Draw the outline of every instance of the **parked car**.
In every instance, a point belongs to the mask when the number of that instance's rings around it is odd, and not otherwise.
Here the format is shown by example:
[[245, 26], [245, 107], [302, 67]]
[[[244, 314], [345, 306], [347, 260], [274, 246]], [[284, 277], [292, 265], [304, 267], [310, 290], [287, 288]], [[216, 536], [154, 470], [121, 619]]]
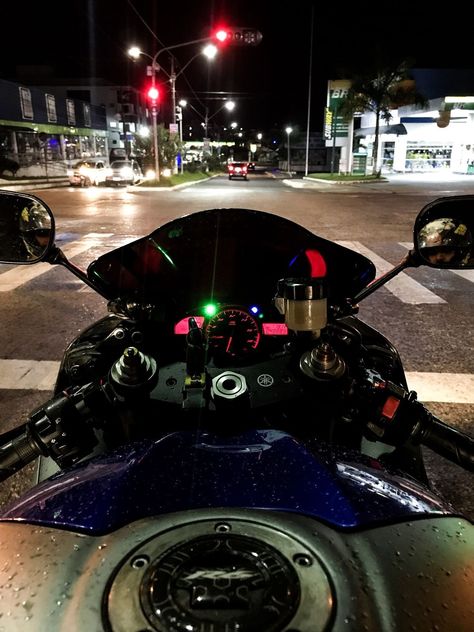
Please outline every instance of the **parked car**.
[[232, 162], [227, 164], [229, 181], [230, 179], [239, 177], [247, 180], [248, 167], [246, 162]]
[[111, 163], [110, 167], [107, 171], [106, 180], [105, 179], [106, 185], [134, 184], [143, 179], [143, 173], [137, 161], [133, 160], [116, 160]]
[[104, 160], [96, 160], [88, 159], [77, 162], [73, 167], [67, 171], [68, 178], [71, 185], [84, 187], [93, 185], [98, 186], [106, 181], [107, 168]]

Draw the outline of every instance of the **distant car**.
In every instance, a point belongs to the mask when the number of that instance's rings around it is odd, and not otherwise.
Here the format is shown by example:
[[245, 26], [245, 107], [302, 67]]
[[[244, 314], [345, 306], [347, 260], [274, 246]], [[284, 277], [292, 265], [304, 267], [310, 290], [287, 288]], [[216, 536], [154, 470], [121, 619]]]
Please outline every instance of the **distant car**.
[[117, 160], [112, 162], [109, 169], [108, 168], [105, 181], [107, 186], [114, 185], [125, 184], [125, 185], [138, 183], [143, 177], [143, 173], [137, 161], [133, 160]]
[[242, 178], [247, 180], [248, 167], [246, 162], [232, 162], [227, 165], [228, 171], [228, 176], [230, 181], [233, 178]]
[[86, 159], [78, 162], [72, 168], [67, 171], [68, 178], [71, 185], [85, 187], [93, 185], [98, 186], [106, 181], [107, 168], [104, 160], [91, 160]]
[[249, 162], [248, 165], [248, 171], [255, 171], [256, 166], [254, 162]]

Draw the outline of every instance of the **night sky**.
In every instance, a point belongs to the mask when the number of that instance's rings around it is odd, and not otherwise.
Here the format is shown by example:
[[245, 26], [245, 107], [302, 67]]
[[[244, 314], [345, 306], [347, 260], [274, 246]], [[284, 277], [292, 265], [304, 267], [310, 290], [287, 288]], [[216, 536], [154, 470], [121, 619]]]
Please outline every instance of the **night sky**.
[[[392, 62], [409, 59], [412, 67], [437, 68], [472, 68], [472, 26], [460, 2], [455, 10], [424, 8], [418, 12], [399, 9], [393, 4], [386, 10], [381, 3], [355, 3], [351, 9], [341, 2], [329, 8], [318, 2], [295, 0], [288, 2], [260, 0], [181, 0], [176, 2], [156, 0], [71, 0], [60, 3], [26, 1], [2, 8], [9, 18], [2, 20], [0, 78], [15, 80], [20, 78], [18, 67], [39, 64], [53, 66], [56, 76], [70, 78], [97, 76], [117, 83], [145, 87], [145, 62], [134, 63], [125, 56], [129, 45], [136, 44], [152, 55], [160, 48], [207, 36], [213, 27], [220, 24], [254, 27], [261, 31], [263, 39], [259, 46], [226, 48], [211, 65], [202, 58], [195, 59], [177, 80], [177, 98], [185, 97], [201, 111], [207, 102], [210, 113], [217, 110], [225, 97], [234, 98], [239, 104], [232, 117], [245, 127], [266, 129], [289, 125], [306, 127], [310, 77], [311, 81], [311, 129], [322, 129], [322, 111], [328, 79], [349, 77], [367, 70], [376, 58]], [[175, 50], [176, 63], [182, 67], [199, 50], [197, 45]], [[165, 54], [159, 58], [165, 69], [170, 70], [169, 58]], [[312, 71], [310, 76], [311, 29], [313, 15]]]

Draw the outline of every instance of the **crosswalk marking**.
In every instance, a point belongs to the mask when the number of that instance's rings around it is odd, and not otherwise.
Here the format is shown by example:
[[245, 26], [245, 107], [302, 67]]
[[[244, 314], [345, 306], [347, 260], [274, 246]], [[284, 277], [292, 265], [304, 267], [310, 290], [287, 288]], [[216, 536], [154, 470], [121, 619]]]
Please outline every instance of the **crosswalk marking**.
[[[436, 294], [403, 272], [387, 283], [385, 287], [397, 298], [404, 303], [413, 305], [420, 304], [445, 304], [446, 300]], [[11, 291], [53, 269], [51, 265], [46, 263], [40, 263], [33, 266], [16, 266], [0, 275], [0, 292], [6, 292]], [[114, 237], [114, 233], [89, 233], [78, 240], [66, 243], [63, 248], [65, 255], [70, 259], [93, 247], [104, 246], [104, 239]], [[358, 241], [341, 241], [336, 242], [345, 247], [360, 253], [370, 259], [376, 267], [377, 274], [381, 275], [393, 268], [392, 264], [381, 257]], [[463, 279], [474, 283], [474, 270], [450, 270], [450, 273], [454, 274]], [[128, 235], [114, 244], [114, 248], [133, 241], [134, 237]], [[413, 245], [409, 242], [398, 242], [400, 246], [409, 250]], [[92, 291], [86, 286], [80, 288], [78, 283], [78, 291], [87, 292]]]
[[[33, 265], [18, 266], [0, 275], [0, 292], [4, 292], [11, 291], [52, 269], [51, 264], [47, 263], [40, 263]], [[104, 237], [109, 237], [113, 234], [108, 234], [90, 233], [78, 240], [65, 245], [62, 249], [65, 255], [70, 259], [94, 246], [98, 245]]]
[[407, 382], [410, 389], [416, 391], [419, 400], [423, 401], [449, 403], [470, 404], [474, 403], [474, 374], [452, 373], [418, 372], [406, 372]]
[[8, 360], [0, 360], [0, 388], [16, 390], [21, 389], [29, 389], [41, 391], [46, 390], [53, 390], [60, 363], [56, 361], [43, 361], [21, 360], [10, 359]]
[[[405, 304], [439, 304], [446, 303], [446, 301], [426, 288], [421, 284], [402, 272], [397, 276], [390, 280], [384, 287]], [[387, 272], [393, 268], [392, 264], [382, 258], [359, 242], [347, 241], [338, 241], [337, 243], [345, 247], [355, 251], [370, 259], [374, 264], [376, 268], [378, 276]]]
[[[406, 372], [407, 380], [410, 389], [417, 391], [419, 401], [467, 404], [474, 404], [474, 375], [458, 373], [422, 372]], [[44, 361], [0, 359], [0, 389], [18, 390], [23, 389], [41, 391], [49, 391], [53, 390], [60, 364], [58, 361]]]

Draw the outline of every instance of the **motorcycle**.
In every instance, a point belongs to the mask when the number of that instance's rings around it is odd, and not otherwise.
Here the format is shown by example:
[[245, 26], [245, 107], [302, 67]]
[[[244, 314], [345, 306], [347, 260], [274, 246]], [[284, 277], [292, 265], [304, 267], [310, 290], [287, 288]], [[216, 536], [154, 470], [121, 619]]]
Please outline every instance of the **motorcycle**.
[[474, 440], [435, 417], [408, 388], [400, 356], [389, 340], [357, 317], [359, 303], [402, 270], [419, 266], [455, 269], [474, 269], [474, 196], [443, 197], [425, 206], [415, 219], [413, 248], [392, 271], [376, 279], [371, 260], [275, 214], [248, 209], [226, 208], [195, 212], [165, 224], [146, 236], [100, 256], [83, 271], [69, 261], [55, 243], [55, 219], [47, 205], [34, 195], [0, 192], [1, 262], [24, 265], [44, 261], [65, 267], [108, 301], [108, 314], [78, 335], [65, 350], [52, 399], [33, 411], [24, 424], [0, 436], [1, 481], [36, 459], [36, 484], [0, 513], [0, 629], [208, 632], [362, 630], [471, 630], [474, 617], [474, 525], [431, 489], [420, 448], [424, 445], [469, 471], [474, 469]]

